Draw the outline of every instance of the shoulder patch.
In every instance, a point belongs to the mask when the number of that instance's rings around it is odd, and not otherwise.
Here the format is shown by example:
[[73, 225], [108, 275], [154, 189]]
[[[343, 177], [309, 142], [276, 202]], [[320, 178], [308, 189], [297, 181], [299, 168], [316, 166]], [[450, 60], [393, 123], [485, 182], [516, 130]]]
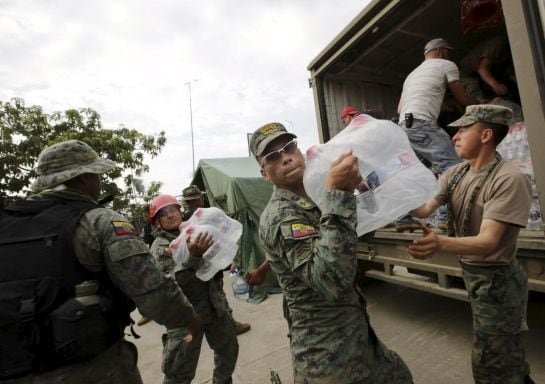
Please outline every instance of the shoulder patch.
[[112, 221], [113, 228], [115, 233], [118, 235], [137, 235], [139, 234], [137, 229], [130, 223], [126, 221]]
[[291, 230], [293, 238], [298, 238], [316, 235], [318, 233], [317, 232], [314, 226], [309, 225], [300, 223], [294, 223], [292, 224], [291, 225]]
[[305, 209], [309, 209], [314, 207], [314, 204], [305, 199], [299, 198], [301, 199], [296, 200], [296, 204], [302, 208]]

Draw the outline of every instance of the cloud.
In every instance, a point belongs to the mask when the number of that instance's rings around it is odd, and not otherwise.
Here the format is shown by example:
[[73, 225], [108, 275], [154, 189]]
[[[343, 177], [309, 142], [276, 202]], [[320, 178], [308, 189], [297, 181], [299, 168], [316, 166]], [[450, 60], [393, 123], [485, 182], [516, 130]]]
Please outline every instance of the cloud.
[[150, 172], [142, 177], [147, 185], [153, 180], [163, 181], [163, 192], [177, 194], [191, 181], [192, 165], [191, 126], [188, 84], [191, 80], [191, 98], [195, 159], [247, 156], [247, 134], [267, 122], [280, 121], [297, 134], [304, 149], [318, 140], [312, 93], [308, 86], [307, 65], [365, 5], [360, 1], [331, 2], [327, 0], [275, 1], [260, 2], [245, 0], [224, 1], [210, 0], [106, 1], [51, 0], [39, 2], [28, 0], [9, 0], [0, 3], [0, 27], [3, 58], [0, 64], [0, 100], [21, 97], [30, 105], [39, 105], [49, 112], [71, 108], [90, 107], [101, 113], [104, 126], [115, 127], [120, 124], [151, 134], [166, 131], [167, 144], [160, 156], [149, 160]]

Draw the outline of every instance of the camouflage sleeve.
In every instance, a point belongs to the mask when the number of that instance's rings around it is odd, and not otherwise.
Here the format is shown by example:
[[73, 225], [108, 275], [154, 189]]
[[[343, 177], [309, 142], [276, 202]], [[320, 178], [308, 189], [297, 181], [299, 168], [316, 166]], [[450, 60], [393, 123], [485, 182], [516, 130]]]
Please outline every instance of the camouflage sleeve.
[[157, 236], [154, 240], [150, 249], [150, 252], [154, 258], [158, 263], [162, 271], [166, 273], [169, 273], [175, 265], [175, 263], [171, 255], [165, 255], [165, 248], [169, 247], [170, 241], [162, 236]]
[[356, 201], [352, 193], [334, 190], [326, 192], [319, 231], [314, 233], [310, 222], [302, 237], [295, 224], [306, 224], [297, 222], [293, 219], [280, 225], [282, 246], [295, 273], [312, 288], [321, 293], [327, 301], [337, 301], [346, 296], [346, 292], [352, 289], [357, 268], [356, 251], [357, 236], [356, 231]]
[[158, 269], [145, 243], [137, 237], [134, 227], [122, 216], [113, 211], [103, 208], [98, 208], [87, 212], [82, 218], [76, 227], [74, 235], [74, 247], [77, 257], [81, 264], [93, 271], [97, 272], [105, 268], [113, 282], [120, 290], [134, 301], [143, 316], [149, 317], [170, 329], [186, 325], [196, 316], [193, 308], [173, 279], [166, 276]]

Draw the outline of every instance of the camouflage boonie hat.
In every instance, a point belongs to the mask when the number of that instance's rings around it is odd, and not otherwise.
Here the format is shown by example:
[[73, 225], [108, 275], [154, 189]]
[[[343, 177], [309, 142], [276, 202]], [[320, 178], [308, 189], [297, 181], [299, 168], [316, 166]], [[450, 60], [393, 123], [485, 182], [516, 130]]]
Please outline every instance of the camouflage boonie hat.
[[465, 113], [461, 118], [449, 124], [450, 127], [462, 127], [471, 125], [477, 122], [481, 122], [497, 124], [508, 126], [511, 124], [512, 116], [513, 114], [511, 109], [502, 106], [489, 104], [483, 104], [481, 105], [475, 105], [467, 106]]
[[73, 178], [85, 173], [101, 174], [111, 170], [115, 164], [113, 161], [99, 158], [97, 153], [86, 143], [78, 140], [67, 140], [45, 148], [39, 155], [37, 165], [35, 169], [38, 177], [31, 187], [36, 192], [55, 187]]
[[183, 189], [182, 194], [182, 200], [184, 201], [193, 200], [197, 199], [205, 194], [205, 192], [201, 192], [201, 190], [195, 185], [190, 185], [190, 186]]
[[287, 135], [295, 139], [297, 136], [293, 134], [288, 132], [284, 126], [281, 123], [273, 122], [264, 125], [256, 130], [253, 134], [250, 140], [250, 149], [256, 158], [262, 155], [268, 144], [277, 138], [282, 136]]

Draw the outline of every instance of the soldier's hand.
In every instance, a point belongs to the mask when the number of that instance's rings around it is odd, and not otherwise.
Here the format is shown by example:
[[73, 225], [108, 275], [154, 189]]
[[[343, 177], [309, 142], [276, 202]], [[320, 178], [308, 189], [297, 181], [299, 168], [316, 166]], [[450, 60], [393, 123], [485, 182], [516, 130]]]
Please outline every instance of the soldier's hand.
[[360, 173], [358, 163], [357, 157], [352, 154], [352, 149], [337, 158], [332, 164], [326, 177], [325, 187], [327, 191], [335, 189], [353, 192], [352, 191], [360, 184], [363, 179]]
[[508, 90], [508, 89], [504, 84], [499, 82], [495, 82], [492, 86], [493, 89], [496, 94], [501, 96], [507, 94]]
[[245, 279], [247, 283], [255, 286], [260, 285], [264, 283], [266, 278], [266, 272], [262, 271], [262, 270], [258, 268], [251, 271], [246, 274]]
[[408, 246], [408, 251], [411, 256], [417, 259], [425, 260], [431, 257], [440, 250], [441, 246], [439, 236], [429, 228], [425, 226], [421, 226], [424, 233], [422, 237], [415, 239], [412, 244]]
[[190, 333], [189, 335], [185, 336], [183, 340], [187, 344], [191, 342], [195, 339], [199, 337], [199, 336], [202, 332], [203, 324], [202, 319], [197, 314], [193, 319], [187, 326], [187, 328]]
[[213, 243], [212, 236], [206, 232], [201, 232], [193, 239], [191, 235], [187, 237], [186, 242], [187, 240], [187, 246], [189, 251], [191, 255], [197, 257], [201, 257], [208, 249]]

